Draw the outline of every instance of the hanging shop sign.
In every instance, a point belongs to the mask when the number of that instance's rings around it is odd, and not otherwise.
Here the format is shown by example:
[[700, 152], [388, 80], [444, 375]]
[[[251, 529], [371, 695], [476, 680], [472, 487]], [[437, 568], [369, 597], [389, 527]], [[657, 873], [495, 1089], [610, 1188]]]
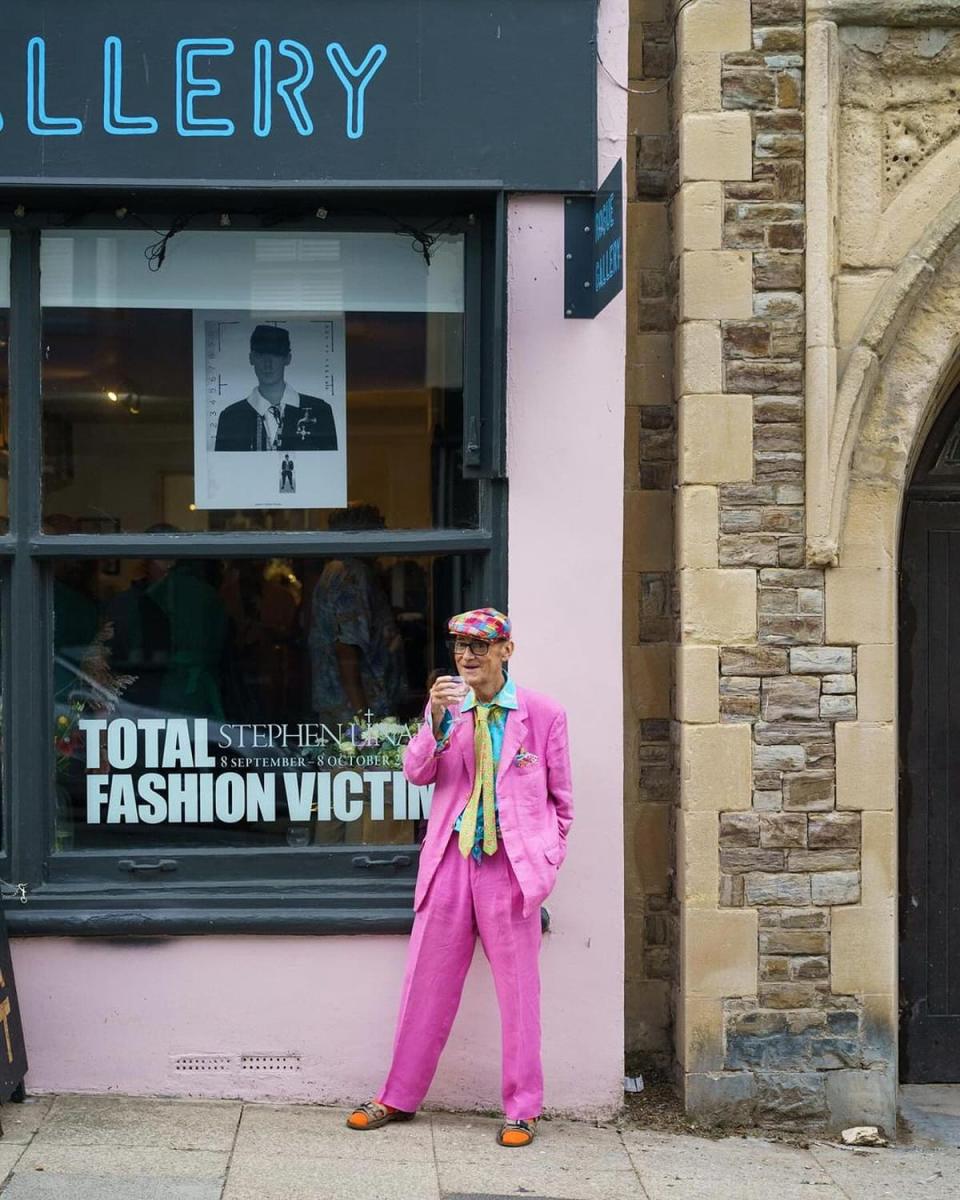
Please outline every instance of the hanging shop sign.
[[565, 281], [564, 310], [566, 318], [592, 318], [599, 314], [623, 288], [623, 222], [622, 161], [618, 161], [595, 196], [565, 198]]
[[0, 12], [0, 182], [262, 186], [495, 186], [510, 190], [582, 191], [595, 180], [596, 113], [596, 0], [408, 0], [286, 0], [281, 6], [257, 0], [164, 0], [163, 4], [117, 5], [114, 0], [84, 0], [79, 24], [75, 0], [9, 0]]
[[13, 967], [5, 917], [0, 906], [0, 1102], [5, 1102], [20, 1091], [27, 1071], [27, 1059], [19, 1007], [13, 972]]

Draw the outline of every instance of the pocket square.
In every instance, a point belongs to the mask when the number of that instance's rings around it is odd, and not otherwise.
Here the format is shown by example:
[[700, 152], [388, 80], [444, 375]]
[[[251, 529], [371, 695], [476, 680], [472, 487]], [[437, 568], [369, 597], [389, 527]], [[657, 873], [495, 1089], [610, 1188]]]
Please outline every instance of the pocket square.
[[521, 747], [516, 754], [515, 759], [517, 766], [521, 767], [534, 766], [539, 763], [539, 757], [527, 751]]

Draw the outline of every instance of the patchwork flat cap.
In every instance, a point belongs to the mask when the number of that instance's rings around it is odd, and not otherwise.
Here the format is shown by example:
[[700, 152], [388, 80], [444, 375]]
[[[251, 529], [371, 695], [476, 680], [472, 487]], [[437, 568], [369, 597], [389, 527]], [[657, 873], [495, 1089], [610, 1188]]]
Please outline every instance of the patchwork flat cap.
[[512, 625], [508, 615], [489, 607], [484, 607], [459, 614], [451, 618], [448, 623], [448, 632], [453, 635], [480, 640], [493, 641], [509, 639], [511, 635]]

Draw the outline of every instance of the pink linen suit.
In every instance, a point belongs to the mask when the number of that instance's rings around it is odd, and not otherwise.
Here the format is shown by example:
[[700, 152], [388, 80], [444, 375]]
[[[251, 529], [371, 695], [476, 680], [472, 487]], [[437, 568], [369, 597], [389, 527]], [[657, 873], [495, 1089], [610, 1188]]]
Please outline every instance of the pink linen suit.
[[507, 717], [496, 785], [500, 832], [497, 852], [479, 862], [461, 855], [453, 827], [471, 793], [475, 775], [473, 714], [451, 709], [455, 721], [447, 743], [438, 750], [429, 715], [407, 748], [403, 768], [408, 781], [417, 785], [435, 784], [426, 834], [422, 845], [414, 904], [416, 913], [403, 985], [391, 1070], [379, 1098], [383, 1103], [410, 1112], [419, 1107], [428, 1089], [455, 1016], [478, 934], [492, 970], [501, 1015], [503, 1104], [507, 1119], [525, 1119], [541, 1115], [543, 1088], [540, 1054], [540, 904], [549, 895], [566, 854], [566, 838], [574, 817], [566, 717], [563, 708], [545, 696], [517, 687], [517, 706]]

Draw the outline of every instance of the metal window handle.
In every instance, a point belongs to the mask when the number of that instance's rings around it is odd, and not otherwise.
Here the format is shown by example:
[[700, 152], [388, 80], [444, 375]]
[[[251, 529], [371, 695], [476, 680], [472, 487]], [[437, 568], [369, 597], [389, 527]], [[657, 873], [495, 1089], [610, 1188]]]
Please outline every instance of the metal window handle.
[[174, 872], [179, 869], [177, 861], [170, 859], [163, 859], [153, 862], [140, 862], [129, 859], [123, 859], [118, 862], [119, 870], [133, 874], [154, 874]]
[[380, 869], [395, 870], [400, 867], [409, 866], [412, 861], [410, 855], [396, 855], [390, 858], [372, 858], [366, 854], [362, 856], [355, 856], [352, 860], [352, 864], [355, 868], [368, 869]]
[[479, 465], [481, 448], [479, 443], [478, 420], [477, 416], [470, 416], [468, 422], [468, 434], [466, 444], [464, 448], [464, 457], [465, 465], [475, 466]]

